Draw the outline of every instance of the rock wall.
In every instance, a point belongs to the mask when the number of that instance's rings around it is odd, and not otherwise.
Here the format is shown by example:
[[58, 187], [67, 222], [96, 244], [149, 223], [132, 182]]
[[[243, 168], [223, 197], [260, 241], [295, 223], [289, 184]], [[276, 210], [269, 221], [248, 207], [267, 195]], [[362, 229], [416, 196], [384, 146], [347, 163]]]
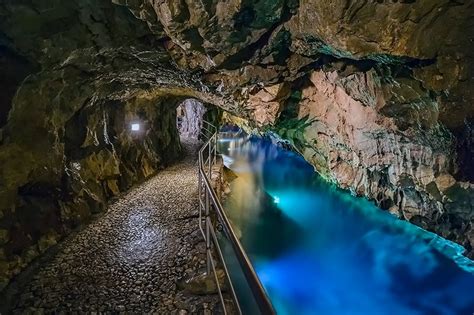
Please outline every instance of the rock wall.
[[437, 116], [436, 107], [427, 112], [418, 111], [413, 119], [424, 120], [430, 126], [421, 133], [413, 128], [406, 129], [398, 124], [399, 117], [388, 117], [382, 114], [390, 102], [390, 98], [396, 95], [394, 91], [378, 81], [376, 72], [355, 73], [347, 77], [340, 77], [337, 72], [314, 71], [309, 78], [310, 84], [302, 89], [302, 98], [299, 105], [298, 114], [300, 118], [307, 116], [314, 120], [310, 128], [306, 128], [305, 137], [308, 144], [304, 151], [305, 157], [325, 176], [343, 188], [349, 189], [359, 196], [366, 196], [376, 201], [379, 206], [390, 211], [400, 217], [462, 244], [470, 252], [474, 245], [474, 227], [472, 223], [474, 218], [474, 185], [467, 182], [456, 181], [452, 175], [456, 169], [455, 140], [449, 131], [430, 116]]
[[182, 136], [191, 138], [198, 139], [201, 129], [203, 126], [203, 119], [206, 109], [204, 105], [198, 101], [193, 99], [189, 99], [184, 101], [183, 103], [179, 105], [178, 110], [182, 112], [182, 116], [178, 118], [179, 120], [179, 132]]
[[[415, 77], [420, 80], [425, 88], [438, 92], [449, 90], [449, 95], [442, 93], [439, 98], [441, 122], [451, 127], [462, 126], [465, 117], [472, 117], [474, 113], [472, 103], [474, 95], [473, 84], [474, 57], [472, 35], [465, 35], [473, 31], [474, 4], [470, 1], [453, 1], [445, 0], [432, 2], [418, 1], [345, 1], [341, 0], [329, 1], [310, 0], [301, 2], [298, 12], [287, 25], [291, 33], [305, 48], [328, 49], [333, 54], [348, 58], [365, 59], [388, 63], [397, 59], [402, 63], [410, 63], [408, 59], [413, 58], [416, 64], [425, 61], [424, 66], [415, 70]], [[312, 44], [308, 46], [308, 38]]]

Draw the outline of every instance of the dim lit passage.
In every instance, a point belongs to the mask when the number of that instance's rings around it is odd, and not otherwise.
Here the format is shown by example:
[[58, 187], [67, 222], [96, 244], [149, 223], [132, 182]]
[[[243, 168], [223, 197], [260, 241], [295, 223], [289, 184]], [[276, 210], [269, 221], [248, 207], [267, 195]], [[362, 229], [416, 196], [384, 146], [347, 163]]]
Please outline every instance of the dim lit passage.
[[197, 150], [201, 144], [195, 139], [188, 138], [182, 140], [184, 159], [167, 168], [122, 196], [112, 203], [105, 214], [59, 246], [53, 259], [44, 261], [33, 274], [25, 278], [19, 285], [18, 293], [10, 297], [11, 311], [16, 314], [27, 312], [111, 312], [140, 313], [153, 312], [165, 314], [181, 311], [186, 313], [202, 311], [205, 307], [211, 310], [218, 301], [215, 295], [201, 295], [206, 293], [206, 288], [198, 283], [187, 287], [186, 280], [197, 275], [204, 266], [205, 253], [201, 236], [198, 232], [197, 209], [197, 171], [196, 164]]

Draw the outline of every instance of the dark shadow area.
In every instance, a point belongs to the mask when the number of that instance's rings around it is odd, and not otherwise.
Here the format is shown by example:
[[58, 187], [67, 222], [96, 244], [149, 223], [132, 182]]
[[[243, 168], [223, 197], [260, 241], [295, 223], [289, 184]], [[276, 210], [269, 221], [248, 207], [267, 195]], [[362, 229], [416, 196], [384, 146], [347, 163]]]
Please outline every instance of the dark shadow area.
[[472, 182], [474, 182], [474, 118], [471, 119], [466, 120], [464, 126], [453, 131], [456, 138], [457, 160], [459, 165], [459, 169], [455, 177], [459, 180], [466, 180]]
[[19, 86], [24, 79], [27, 76], [35, 71], [37, 67], [29, 62], [27, 59], [17, 54], [9, 48], [0, 45], [0, 69], [2, 69], [0, 73], [0, 127], [3, 127], [7, 123], [8, 115], [12, 105], [12, 100]]

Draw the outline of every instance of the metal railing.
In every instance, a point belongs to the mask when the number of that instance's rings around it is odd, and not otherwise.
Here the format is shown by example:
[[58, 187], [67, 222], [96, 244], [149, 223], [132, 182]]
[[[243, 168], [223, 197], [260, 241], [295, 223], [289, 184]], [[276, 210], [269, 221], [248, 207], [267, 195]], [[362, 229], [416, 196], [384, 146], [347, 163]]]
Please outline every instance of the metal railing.
[[233, 251], [238, 261], [243, 274], [261, 314], [275, 314], [273, 307], [252, 265], [232, 227], [225, 213], [221, 202], [211, 184], [212, 174], [212, 166], [216, 164], [217, 158], [217, 128], [204, 120], [201, 135], [203, 137], [204, 143], [199, 152], [199, 226], [206, 243], [206, 271], [208, 276], [212, 272], [214, 275], [219, 296], [225, 314], [229, 314], [224, 298], [223, 292], [216, 269], [216, 262], [213, 257], [213, 250], [217, 255], [224, 270], [229, 290], [238, 314], [242, 314], [242, 310], [233, 284], [230, 276], [227, 264], [220, 245], [217, 234], [222, 233], [230, 242]]

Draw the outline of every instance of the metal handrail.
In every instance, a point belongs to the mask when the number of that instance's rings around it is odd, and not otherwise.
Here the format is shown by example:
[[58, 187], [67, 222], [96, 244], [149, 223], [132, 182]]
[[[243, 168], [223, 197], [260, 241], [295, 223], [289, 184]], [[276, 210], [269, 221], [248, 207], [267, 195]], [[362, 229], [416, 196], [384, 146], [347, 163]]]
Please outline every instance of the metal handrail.
[[204, 120], [201, 122], [206, 125], [212, 129], [214, 129], [214, 132], [217, 132], [217, 127], [212, 124], [211, 123]]
[[[233, 250], [261, 313], [265, 315], [270, 314], [275, 314], [273, 307], [253, 267], [240, 242], [232, 228], [231, 224], [225, 213], [222, 205], [211, 184], [212, 166], [216, 163], [217, 149], [217, 128], [208, 122], [204, 121], [209, 127], [215, 131], [204, 144], [199, 151], [199, 227], [206, 242], [207, 270], [207, 275], [213, 272], [217, 285], [219, 295], [225, 314], [227, 314], [226, 306], [224, 301], [211, 252], [211, 240], [222, 263], [235, 305], [239, 314], [243, 314], [235, 291], [218, 241], [213, 223], [210, 217], [211, 209], [217, 214], [217, 219], [224, 233], [230, 241]], [[207, 156], [204, 160], [205, 152], [207, 152]], [[203, 229], [203, 220], [205, 226]]]

